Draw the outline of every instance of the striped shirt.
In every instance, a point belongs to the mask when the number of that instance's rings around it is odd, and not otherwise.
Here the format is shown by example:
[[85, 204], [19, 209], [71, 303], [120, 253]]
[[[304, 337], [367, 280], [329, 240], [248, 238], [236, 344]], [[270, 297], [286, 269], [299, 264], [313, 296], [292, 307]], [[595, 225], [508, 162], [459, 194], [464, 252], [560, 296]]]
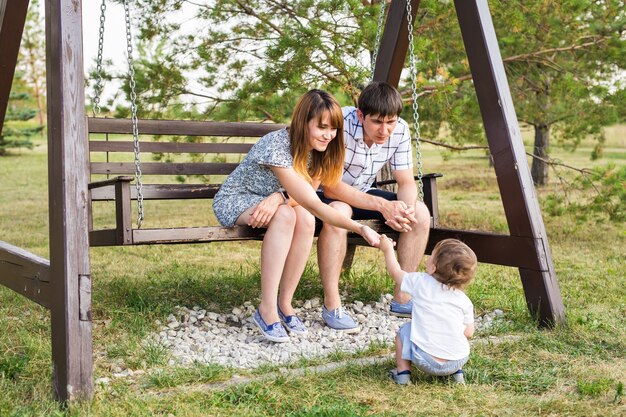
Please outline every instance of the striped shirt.
[[381, 145], [374, 143], [370, 148], [364, 143], [363, 125], [359, 122], [356, 107], [343, 107], [344, 121], [344, 144], [346, 149], [344, 164], [343, 182], [365, 192], [370, 189], [378, 173], [387, 161], [390, 161], [392, 171], [409, 169], [413, 169], [412, 146], [408, 124], [403, 120], [399, 118], [396, 127], [387, 141]]

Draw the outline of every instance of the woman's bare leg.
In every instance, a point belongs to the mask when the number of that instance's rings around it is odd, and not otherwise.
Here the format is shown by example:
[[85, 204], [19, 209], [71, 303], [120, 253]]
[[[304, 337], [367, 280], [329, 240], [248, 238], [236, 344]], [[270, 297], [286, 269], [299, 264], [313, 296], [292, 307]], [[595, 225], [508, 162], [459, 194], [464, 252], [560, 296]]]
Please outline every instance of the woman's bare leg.
[[[263, 319], [268, 325], [279, 321], [276, 303], [279, 285], [282, 276], [285, 263], [291, 247], [296, 223], [296, 214], [293, 208], [287, 205], [280, 205], [270, 222], [263, 240], [261, 252], [261, 301], [259, 307], [259, 311]], [[246, 224], [254, 207], [244, 212], [237, 220], [237, 224], [242, 225]]]
[[278, 301], [281, 309], [285, 315], [289, 316], [295, 314], [291, 305], [292, 299], [306, 265], [311, 249], [313, 241], [315, 228], [315, 217], [300, 205], [293, 208], [296, 215], [296, 221], [290, 249], [284, 265], [282, 276], [280, 283], [280, 291]]

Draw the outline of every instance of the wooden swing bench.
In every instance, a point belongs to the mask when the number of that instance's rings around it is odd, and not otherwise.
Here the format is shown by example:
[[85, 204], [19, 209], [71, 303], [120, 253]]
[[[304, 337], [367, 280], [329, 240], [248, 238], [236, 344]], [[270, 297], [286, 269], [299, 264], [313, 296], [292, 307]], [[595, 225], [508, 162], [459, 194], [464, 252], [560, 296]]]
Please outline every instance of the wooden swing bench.
[[[95, 175], [117, 176], [112, 178], [91, 182], [89, 186], [90, 200], [89, 208], [90, 246], [144, 245], [252, 240], [262, 240], [265, 229], [255, 229], [246, 226], [224, 227], [218, 225], [212, 226], [173, 228], [133, 228], [132, 213], [132, 201], [137, 199], [137, 191], [134, 183], [135, 161], [125, 162], [108, 161], [111, 154], [133, 153], [134, 145], [133, 140], [109, 140], [116, 137], [132, 135], [133, 129], [131, 119], [87, 118], [87, 127], [89, 135], [90, 167], [92, 179]], [[218, 176], [222, 179], [236, 168], [239, 163], [223, 162], [226, 155], [242, 157], [261, 136], [285, 126], [278, 124], [167, 120], [138, 120], [140, 135], [191, 137], [229, 138], [227, 142], [170, 142], [140, 141], [143, 201], [166, 200], [213, 199], [222, 183], [198, 184], [161, 184], [148, 181], [146, 177], [195, 175]], [[115, 228], [93, 230], [92, 201], [115, 201]], [[428, 174], [423, 176], [425, 201], [431, 213], [431, 227], [438, 226], [438, 216], [436, 180], [442, 174]], [[214, 162], [144, 162], [153, 153], [204, 154], [205, 160]], [[368, 221], [368, 225], [380, 232], [396, 237], [396, 232], [381, 222]], [[349, 234], [350, 245], [368, 245], [359, 235]], [[97, 155], [105, 154], [107, 161], [101, 162]], [[93, 138], [95, 134], [104, 134], [104, 140]], [[393, 183], [393, 179], [378, 184]]]

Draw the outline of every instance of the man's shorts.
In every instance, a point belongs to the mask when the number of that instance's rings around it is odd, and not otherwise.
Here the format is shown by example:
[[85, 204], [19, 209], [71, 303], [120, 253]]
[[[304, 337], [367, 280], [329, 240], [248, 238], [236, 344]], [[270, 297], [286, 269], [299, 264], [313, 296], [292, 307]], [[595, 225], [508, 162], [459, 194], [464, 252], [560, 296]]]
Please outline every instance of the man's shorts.
[[[385, 220], [381, 213], [377, 211], [370, 210], [366, 210], [353, 207], [353, 212], [352, 219], [357, 220], [369, 220], [371, 219], [380, 220], [384, 222]], [[367, 191], [367, 195], [368, 194], [383, 198], [389, 201], [397, 201], [397, 194], [395, 193], [377, 189], [371, 189]], [[321, 201], [327, 204], [337, 200], [330, 199], [324, 196], [323, 192], [318, 191], [317, 193]]]
[[442, 363], [437, 361], [433, 357], [411, 341], [410, 337], [411, 329], [411, 322], [409, 321], [401, 326], [398, 331], [398, 335], [402, 344], [402, 359], [409, 360], [420, 370], [427, 374], [438, 376], [446, 376], [454, 373], [461, 368], [467, 361], [469, 357], [466, 357], [459, 360], [452, 360]]

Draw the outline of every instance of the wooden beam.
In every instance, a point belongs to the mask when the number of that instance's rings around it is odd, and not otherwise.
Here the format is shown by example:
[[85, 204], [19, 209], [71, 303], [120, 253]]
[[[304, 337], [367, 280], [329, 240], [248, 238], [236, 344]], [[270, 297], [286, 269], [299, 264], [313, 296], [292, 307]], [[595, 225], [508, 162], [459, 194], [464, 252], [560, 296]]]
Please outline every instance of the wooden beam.
[[[199, 199], [212, 199], [220, 188], [221, 184], [142, 184], [142, 194], [144, 200]], [[92, 201], [111, 201], [116, 199], [113, 187], [110, 186], [91, 190]], [[130, 187], [131, 199], [137, 199], [137, 191], [135, 187]]]
[[[461, 240], [473, 249], [481, 263], [488, 263], [507, 266], [523, 267], [531, 271], [541, 271], [544, 265], [538, 261], [536, 256], [535, 241], [531, 238], [526, 238], [486, 232], [451, 229], [437, 227], [431, 228], [426, 253], [430, 254], [436, 243], [444, 239], [453, 238]], [[398, 233], [383, 225], [373, 223], [369, 225], [380, 233], [384, 233], [397, 241]], [[348, 244], [366, 245], [366, 242], [358, 235], [349, 233]]]
[[229, 228], [218, 226], [209, 226], [205, 227], [181, 228], [155, 229], [137, 229], [133, 230], [133, 244], [137, 245], [144, 244], [192, 243], [199, 243], [217, 241], [222, 241], [261, 240], [265, 233], [265, 229], [255, 229], [245, 226], [237, 226]]
[[[180, 142], [139, 142], [139, 146], [142, 153], [146, 153], [150, 152], [155, 153], [222, 153], [245, 154], [252, 148], [253, 143], [202, 143]], [[134, 152], [134, 143], [130, 141], [108, 141], [98, 140], [89, 142], [89, 147], [91, 152], [119, 152], [130, 153]]]
[[91, 399], [93, 395], [93, 369], [91, 303], [91, 283], [89, 253], [88, 218], [88, 190], [89, 166], [86, 119], [85, 112], [83, 51], [82, 36], [82, 5], [80, 0], [47, 0], [45, 12], [46, 20], [46, 52], [48, 127], [48, 166], [51, 282], [53, 294], [51, 310], [51, 328], [53, 371], [53, 383], [56, 397], [60, 400]]
[[[138, 119], [138, 127], [140, 134], [190, 136], [229, 136], [252, 137], [260, 137], [270, 132], [278, 130], [288, 126], [283, 124], [243, 122], [224, 122], [202, 121], [176, 120], [162, 120]], [[121, 119], [91, 118], [88, 118], [88, 132], [95, 133], [132, 134], [133, 132], [131, 119]]]
[[2, 131], [14, 74], [18, 58], [20, 44], [26, 19], [29, 2], [29, 0], [0, 0], [0, 135]]
[[546, 232], [526, 156], [521, 134], [512, 100], [508, 83], [489, 9], [486, 0], [455, 0], [455, 6], [478, 100], [491, 154], [493, 158], [499, 188], [511, 236], [530, 238], [534, 245], [534, 260], [543, 266], [538, 269], [526, 269], [522, 264], [518, 265], [528, 306], [532, 314], [538, 317], [541, 325], [550, 325], [565, 319], [565, 312], [558, 285]]
[[[406, 0], [392, 0], [388, 13], [378, 53], [373, 79], [376, 81], [385, 81], [397, 88], [400, 79], [408, 48], [408, 36], [407, 23]], [[412, 8], [411, 13], [415, 27], [415, 18], [420, 1], [418, 0], [410, 0]]]
[[46, 308], [50, 309], [51, 293], [51, 289], [49, 283], [49, 275], [50, 265], [49, 261], [25, 250], [14, 246], [0, 240], [0, 284], [5, 286]]
[[[229, 175], [239, 164], [237, 163], [190, 162], [173, 163], [154, 162], [141, 162], [141, 171], [143, 175]], [[136, 167], [134, 162], [93, 162], [91, 165], [91, 174], [135, 174]]]

